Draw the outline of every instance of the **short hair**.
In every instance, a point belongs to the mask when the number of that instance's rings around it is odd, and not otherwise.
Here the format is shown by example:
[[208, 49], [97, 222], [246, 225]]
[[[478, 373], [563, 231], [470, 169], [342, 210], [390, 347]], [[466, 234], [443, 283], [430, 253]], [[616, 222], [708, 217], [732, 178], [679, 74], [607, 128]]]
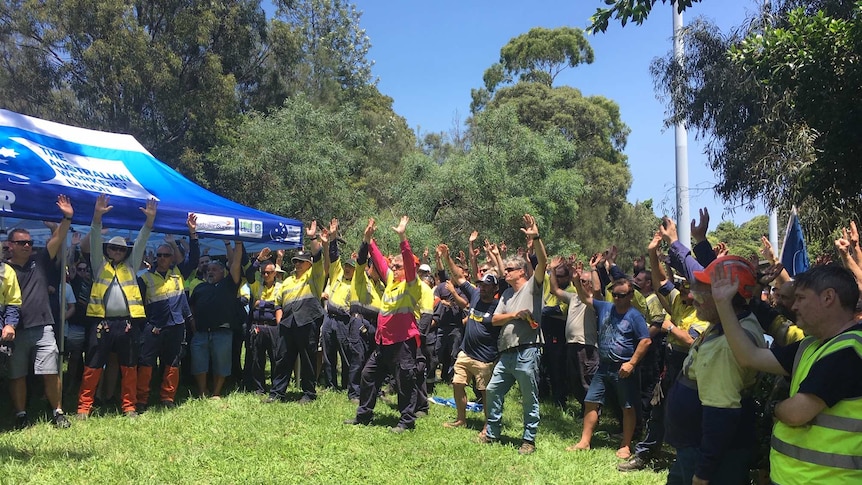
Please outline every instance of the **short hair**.
[[629, 290], [629, 293], [633, 288], [633, 286], [631, 282], [626, 278], [618, 278], [613, 281], [611, 285], [611, 289], [615, 288], [622, 285], [627, 285]]
[[845, 268], [836, 264], [815, 266], [795, 277], [795, 289], [810, 289], [818, 295], [827, 289], [833, 289], [836, 293], [842, 308], [849, 311], [854, 311], [860, 296], [858, 284], [853, 274]]
[[26, 234], [27, 236], [31, 236], [30, 235], [29, 231], [23, 228], [16, 228], [14, 229], [8, 233], [7, 237], [7, 241], [12, 241], [12, 239], [13, 235], [18, 234]]
[[523, 257], [517, 256], [512, 256], [505, 259], [504, 262], [504, 266], [510, 266], [510, 264], [517, 265], [518, 269], [526, 270], [526, 266], [527, 262]]
[[224, 270], [226, 266], [225, 265], [224, 263], [218, 260], [214, 259], [213, 258], [207, 266], [216, 265], [220, 267]]

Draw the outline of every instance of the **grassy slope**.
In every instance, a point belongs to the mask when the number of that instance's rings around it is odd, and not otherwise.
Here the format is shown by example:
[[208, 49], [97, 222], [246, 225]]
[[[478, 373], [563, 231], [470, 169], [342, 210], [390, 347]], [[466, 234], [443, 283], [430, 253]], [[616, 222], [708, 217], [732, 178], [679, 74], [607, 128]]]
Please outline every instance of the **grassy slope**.
[[[398, 413], [383, 401], [378, 402], [376, 418], [371, 426], [344, 426], [341, 421], [354, 415], [355, 408], [342, 393], [322, 391], [317, 401], [304, 407], [295, 403], [265, 404], [250, 394], [234, 393], [221, 400], [188, 400], [172, 412], [154, 409], [134, 420], [111, 414], [74, 422], [70, 430], [56, 430], [44, 421], [27, 430], [0, 432], [0, 482], [5, 483], [416, 483], [437, 484], [464, 483], [521, 483], [656, 484], [665, 482], [666, 472], [647, 471], [623, 474], [614, 470], [616, 443], [603, 432], [597, 433], [592, 452], [569, 453], [564, 450], [580, 434], [580, 422], [555, 408], [543, 405], [536, 453], [531, 456], [518, 456], [522, 421], [517, 389], [513, 389], [506, 403], [503, 444], [481, 445], [473, 441], [481, 423], [481, 413], [469, 413], [471, 429], [448, 430], [440, 425], [454, 417], [454, 409], [432, 404], [431, 415], [418, 421], [416, 430], [399, 436], [387, 432], [397, 421]], [[451, 396], [451, 388], [438, 386], [438, 393]]]

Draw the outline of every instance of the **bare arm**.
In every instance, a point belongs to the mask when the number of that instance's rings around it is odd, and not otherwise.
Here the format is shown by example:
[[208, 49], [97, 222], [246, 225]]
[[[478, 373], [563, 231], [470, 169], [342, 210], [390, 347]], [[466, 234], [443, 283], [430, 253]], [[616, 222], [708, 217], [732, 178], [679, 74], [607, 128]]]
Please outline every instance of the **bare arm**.
[[475, 281], [478, 280], [478, 256], [479, 252], [478, 248], [474, 248], [474, 243], [478, 236], [478, 231], [472, 231], [468, 239], [468, 247], [470, 262], [470, 269], [469, 267], [471, 281]]
[[756, 346], [749, 338], [739, 322], [732, 304], [732, 299], [737, 294], [738, 281], [727, 273], [723, 267], [718, 266], [712, 281], [712, 293], [727, 340], [736, 359], [740, 365], [773, 374], [787, 376], [788, 374], [770, 350]]
[[534, 277], [537, 284], [543, 283], [547, 267], [547, 255], [545, 247], [539, 235], [539, 232], [535, 218], [529, 214], [525, 214], [523, 219], [526, 227], [522, 229], [527, 238], [532, 238], [533, 244], [533, 250], [538, 259], [538, 263], [535, 269]]
[[549, 276], [550, 292], [564, 302], [569, 303], [571, 299], [572, 294], [560, 289], [557, 281], [556, 272], [556, 268], [565, 263], [565, 261], [560, 257], [554, 257], [549, 266]]
[[797, 427], [807, 425], [822, 411], [827, 407], [825, 402], [815, 395], [806, 393], [798, 393], [793, 396], [781, 402], [775, 407], [774, 414], [778, 420], [790, 426]]
[[241, 267], [242, 253], [244, 249], [242, 240], [237, 240], [235, 243], [235, 247], [232, 253], [232, 257], [230, 261], [230, 267], [229, 272], [231, 277], [235, 284], [239, 285], [241, 280]]
[[[437, 254], [439, 254], [441, 259], [446, 261], [452, 278], [459, 287], [467, 281], [460, 267], [457, 266], [455, 262], [451, 257], [450, 250], [446, 244], [439, 244], [437, 247]], [[461, 307], [463, 308], [467, 306], [466, 305]]]

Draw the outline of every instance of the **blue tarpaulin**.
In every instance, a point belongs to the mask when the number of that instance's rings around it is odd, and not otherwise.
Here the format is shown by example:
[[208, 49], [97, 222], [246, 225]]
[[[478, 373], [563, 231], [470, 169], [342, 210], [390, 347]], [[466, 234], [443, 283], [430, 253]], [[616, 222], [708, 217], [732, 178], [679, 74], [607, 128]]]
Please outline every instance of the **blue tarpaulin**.
[[131, 135], [102, 132], [70, 126], [31, 117], [0, 109], [0, 217], [57, 221], [62, 217], [55, 204], [59, 194], [69, 195], [75, 210], [73, 224], [89, 225], [97, 196], [102, 193], [110, 195], [110, 203], [114, 208], [103, 217], [104, 227], [138, 230], [146, 219], [140, 210], [149, 198], [157, 198], [159, 204], [153, 231], [171, 234], [187, 234], [186, 221], [189, 213], [197, 214], [197, 232], [204, 237], [239, 240], [285, 248], [301, 248], [303, 229], [301, 222], [246, 207], [203, 189], [155, 158]]

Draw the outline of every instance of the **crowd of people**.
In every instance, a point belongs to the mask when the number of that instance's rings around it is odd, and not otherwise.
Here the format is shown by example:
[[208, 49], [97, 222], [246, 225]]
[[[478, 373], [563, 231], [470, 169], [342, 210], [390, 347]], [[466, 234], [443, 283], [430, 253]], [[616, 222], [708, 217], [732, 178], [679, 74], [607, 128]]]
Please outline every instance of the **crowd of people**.
[[[347, 425], [370, 425], [379, 396], [394, 393], [400, 418], [390, 431], [402, 434], [429, 412], [429, 397], [441, 382], [452, 386], [457, 415], [445, 428], [467, 427], [468, 386], [483, 405], [484, 419], [475, 436], [481, 444], [501, 441], [504, 397], [517, 382], [524, 415], [519, 454], [533, 454], [540, 425], [540, 399], [566, 409], [573, 397], [584, 423], [580, 439], [566, 449], [574, 453], [589, 452], [600, 416], [616, 412], [620, 419], [619, 472], [641, 470], [658, 457], [665, 442], [676, 451], [667, 482], [673, 484], [803, 483], [851, 483], [862, 479], [862, 316], [859, 305], [862, 253], [855, 222], [834, 243], [841, 262], [819, 264], [791, 278], [764, 237], [761, 254], [748, 258], [730, 255], [721, 243], [714, 248], [706, 238], [710, 216], [704, 209], [692, 224], [692, 248], [678, 240], [675, 222], [666, 216], [628, 273], [616, 264], [618, 250], [614, 245], [582, 262], [576, 255], [549, 257], [535, 217], [523, 215], [524, 248], [509, 256], [505, 247], [486, 240], [483, 248], [475, 248], [479, 233], [470, 234], [467, 252], [455, 256], [445, 243], [416, 256], [407, 237], [408, 217], [391, 228], [400, 240], [400, 253], [386, 256], [375, 243], [376, 222], [370, 218], [355, 253], [343, 245], [337, 218], [321, 229], [314, 221], [306, 226], [306, 247], [291, 255], [292, 270], [283, 270], [285, 251], [266, 248], [250, 256], [238, 240], [222, 260], [201, 252], [194, 213], [188, 216], [188, 240], [168, 236], [149, 259], [146, 246], [159, 205], [152, 199], [141, 209], [144, 223], [133, 244], [118, 236], [103, 242], [102, 217], [112, 209], [107, 195], [97, 198], [89, 235], [74, 234], [66, 270], [59, 263], [74, 211], [70, 199], [59, 195], [57, 205], [62, 216], [45, 248], [37, 251], [26, 229], [9, 232], [0, 269], [3, 324], [0, 354], [5, 355], [12, 405], [19, 428], [31, 424], [26, 409], [28, 374], [41, 376], [55, 427], [71, 426], [63, 410], [57, 328], [59, 317], [56, 282], [67, 277], [65, 347], [68, 363], [65, 388], [77, 395], [77, 418], [89, 418], [100, 395], [113, 396], [118, 380], [120, 409], [129, 418], [147, 411], [153, 400], [166, 409], [175, 407], [177, 388], [186, 373], [200, 397], [220, 398], [229, 382], [271, 404], [292, 399], [303, 405], [316, 399], [318, 386], [343, 389], [358, 409]], [[287, 391], [293, 375], [301, 391], [297, 400]], [[158, 399], [150, 395], [152, 381], [159, 381]]]

